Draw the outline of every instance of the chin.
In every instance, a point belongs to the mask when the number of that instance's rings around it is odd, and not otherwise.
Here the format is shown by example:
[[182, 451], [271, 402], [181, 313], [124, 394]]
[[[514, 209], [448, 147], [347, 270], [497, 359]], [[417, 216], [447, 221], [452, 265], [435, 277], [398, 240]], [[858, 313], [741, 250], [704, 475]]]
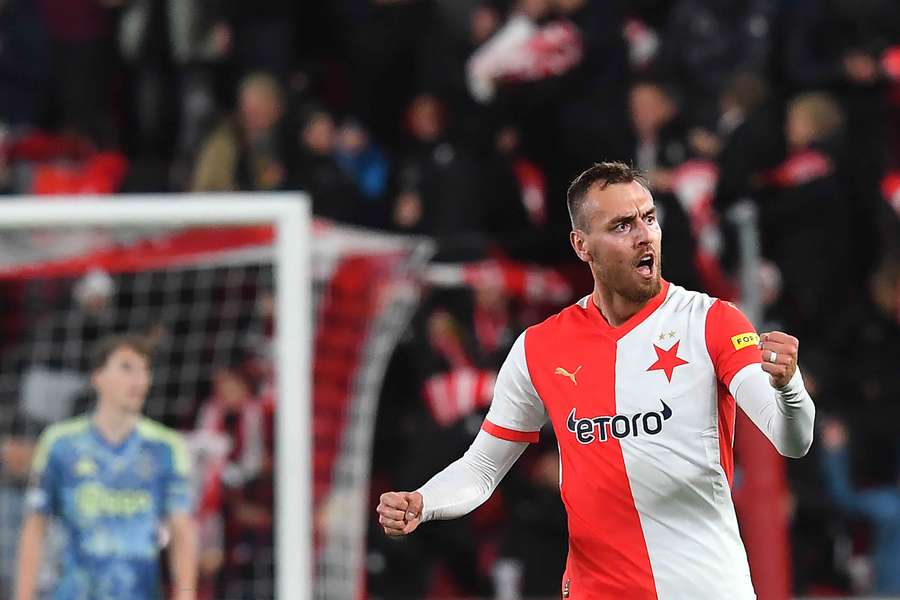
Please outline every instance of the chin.
[[634, 289], [630, 299], [637, 302], [645, 302], [655, 297], [661, 291], [661, 280], [658, 275], [649, 281], [640, 281], [639, 283]]

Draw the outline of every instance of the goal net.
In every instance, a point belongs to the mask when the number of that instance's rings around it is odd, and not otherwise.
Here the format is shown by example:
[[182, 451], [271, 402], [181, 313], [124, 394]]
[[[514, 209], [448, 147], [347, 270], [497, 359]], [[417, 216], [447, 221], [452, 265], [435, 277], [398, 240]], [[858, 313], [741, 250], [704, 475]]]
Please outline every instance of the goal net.
[[[310, 222], [303, 199], [295, 197], [204, 196], [119, 198], [104, 201], [28, 199], [6, 204], [0, 218], [0, 286], [3, 298], [0, 399], [0, 590], [12, 587], [30, 444], [45, 426], [89, 409], [92, 401], [86, 370], [90, 344], [108, 333], [137, 332], [146, 335], [154, 347], [154, 382], [144, 410], [147, 415], [184, 433], [194, 456], [194, 478], [201, 551], [200, 596], [214, 600], [280, 598], [353, 598], [361, 577], [368, 509], [370, 444], [380, 381], [392, 348], [417, 304], [421, 274], [431, 252], [428, 243]], [[51, 586], [55, 576], [52, 550], [43, 566], [43, 585]], [[63, 543], [52, 531], [47, 542], [51, 549]]]

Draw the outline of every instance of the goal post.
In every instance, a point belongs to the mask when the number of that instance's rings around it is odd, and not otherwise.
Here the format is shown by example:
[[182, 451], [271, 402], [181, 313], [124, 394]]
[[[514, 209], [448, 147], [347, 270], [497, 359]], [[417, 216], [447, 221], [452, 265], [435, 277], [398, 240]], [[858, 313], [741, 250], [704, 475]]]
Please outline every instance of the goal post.
[[0, 214], [0, 235], [14, 229], [136, 226], [166, 228], [269, 225], [274, 229], [271, 260], [274, 266], [275, 329], [274, 349], [276, 397], [275, 508], [275, 585], [277, 598], [311, 599], [313, 595], [312, 473], [311, 414], [311, 379], [313, 310], [311, 288], [312, 227], [309, 197], [298, 193], [270, 193], [250, 196], [233, 194], [142, 195], [107, 197], [24, 197], [4, 202]]

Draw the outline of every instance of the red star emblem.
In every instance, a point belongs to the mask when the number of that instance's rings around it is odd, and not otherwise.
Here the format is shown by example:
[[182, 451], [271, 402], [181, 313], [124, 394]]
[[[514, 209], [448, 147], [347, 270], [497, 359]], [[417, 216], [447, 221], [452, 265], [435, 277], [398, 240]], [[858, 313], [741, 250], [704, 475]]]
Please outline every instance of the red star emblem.
[[657, 361], [648, 368], [647, 371], [659, 370], [663, 370], [669, 382], [671, 382], [673, 372], [675, 367], [689, 363], [677, 356], [680, 340], [679, 339], [669, 350], [665, 350], [653, 344], [658, 358]]

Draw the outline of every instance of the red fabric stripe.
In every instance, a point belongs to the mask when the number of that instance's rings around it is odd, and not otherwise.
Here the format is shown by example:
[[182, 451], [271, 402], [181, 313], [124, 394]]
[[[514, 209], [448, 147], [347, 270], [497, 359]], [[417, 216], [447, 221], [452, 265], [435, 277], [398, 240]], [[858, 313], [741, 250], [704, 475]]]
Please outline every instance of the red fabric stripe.
[[725, 473], [729, 486], [733, 488], [733, 473], [734, 469], [733, 448], [735, 417], [735, 400], [723, 383], [717, 382], [718, 427], [719, 435], [720, 463]]
[[539, 440], [539, 432], [523, 432], [510, 429], [497, 425], [485, 419], [482, 425], [482, 429], [486, 432], [500, 439], [515, 442], [520, 442], [537, 443]]

